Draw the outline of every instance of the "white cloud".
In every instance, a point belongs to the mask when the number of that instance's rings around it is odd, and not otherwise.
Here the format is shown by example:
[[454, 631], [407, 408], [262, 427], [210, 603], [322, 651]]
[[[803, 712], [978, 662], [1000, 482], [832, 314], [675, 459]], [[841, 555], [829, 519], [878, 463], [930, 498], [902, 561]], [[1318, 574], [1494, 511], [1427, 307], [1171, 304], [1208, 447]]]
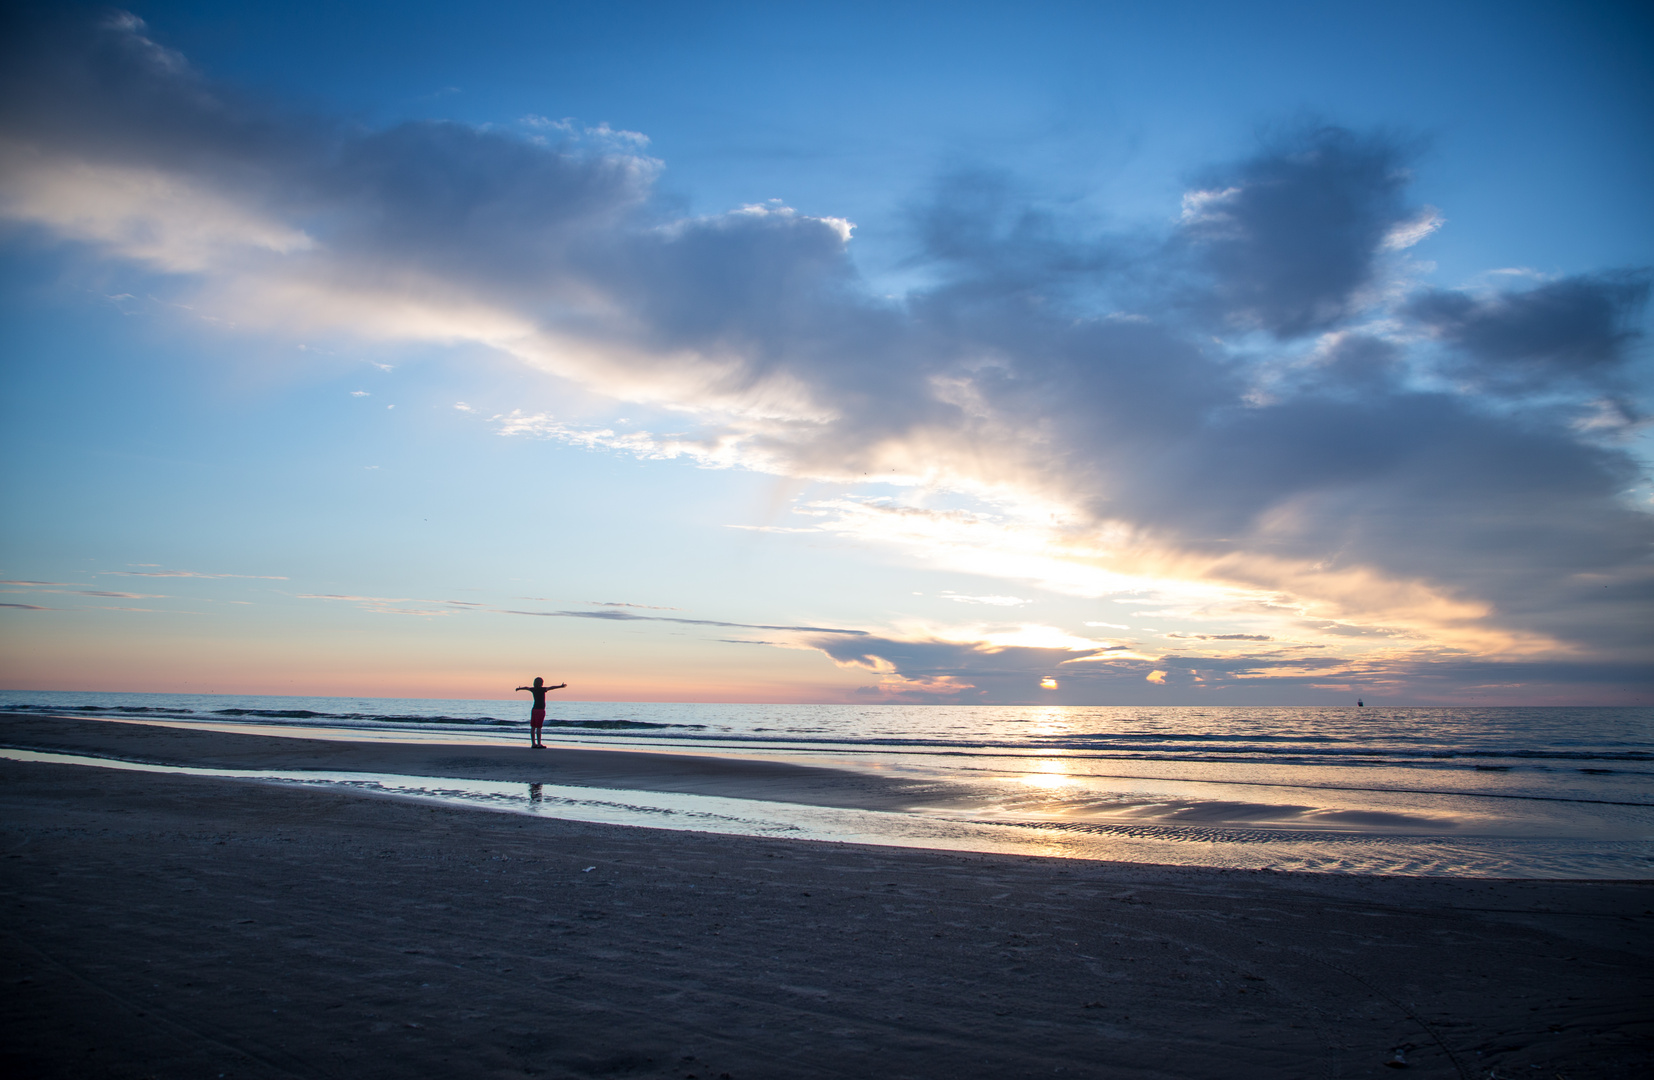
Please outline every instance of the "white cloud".
[[167, 272], [190, 273], [221, 269], [225, 263], [260, 254], [293, 255], [316, 247], [310, 235], [234, 198], [170, 172], [138, 167], [100, 164], [58, 157], [0, 138], [0, 215], [44, 227], [70, 239], [99, 244], [115, 255], [147, 262]]
[[1381, 245], [1382, 249], [1388, 251], [1399, 251], [1413, 246], [1438, 230], [1445, 224], [1445, 219], [1436, 208], [1425, 206], [1411, 218], [1397, 223], [1385, 235]]
[[1208, 222], [1221, 215], [1223, 206], [1241, 193], [1241, 189], [1235, 185], [1221, 189], [1187, 191], [1182, 197], [1179, 221], [1185, 226]]
[[956, 594], [950, 591], [944, 591], [941, 595], [946, 599], [961, 603], [990, 605], [995, 606], [1018, 606], [1034, 602], [1028, 599], [1005, 595], [993, 595], [977, 596]]

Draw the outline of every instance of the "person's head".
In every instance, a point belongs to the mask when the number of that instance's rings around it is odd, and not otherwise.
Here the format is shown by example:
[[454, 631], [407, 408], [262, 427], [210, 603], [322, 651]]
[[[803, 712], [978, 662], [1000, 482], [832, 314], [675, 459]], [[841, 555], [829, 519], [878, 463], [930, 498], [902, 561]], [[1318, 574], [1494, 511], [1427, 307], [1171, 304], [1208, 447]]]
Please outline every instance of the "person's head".
[[543, 685], [543, 677], [535, 677], [533, 681], [533, 685], [537, 687]]

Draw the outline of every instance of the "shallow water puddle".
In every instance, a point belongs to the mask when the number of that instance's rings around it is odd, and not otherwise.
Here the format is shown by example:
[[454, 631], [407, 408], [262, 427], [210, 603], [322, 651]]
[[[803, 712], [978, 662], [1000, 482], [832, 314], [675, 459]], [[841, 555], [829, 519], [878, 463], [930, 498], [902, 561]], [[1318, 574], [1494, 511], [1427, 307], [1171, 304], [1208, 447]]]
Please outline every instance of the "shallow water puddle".
[[18, 761], [349, 790], [483, 809], [591, 822], [739, 835], [1163, 864], [1350, 873], [1486, 877], [1630, 879], [1654, 877], [1654, 845], [1644, 842], [1496, 836], [1400, 835], [1168, 823], [1163, 820], [1130, 822], [1050, 818], [989, 820], [943, 813], [859, 810], [704, 795], [361, 772], [231, 770], [154, 764], [95, 757], [0, 748], [0, 758]]

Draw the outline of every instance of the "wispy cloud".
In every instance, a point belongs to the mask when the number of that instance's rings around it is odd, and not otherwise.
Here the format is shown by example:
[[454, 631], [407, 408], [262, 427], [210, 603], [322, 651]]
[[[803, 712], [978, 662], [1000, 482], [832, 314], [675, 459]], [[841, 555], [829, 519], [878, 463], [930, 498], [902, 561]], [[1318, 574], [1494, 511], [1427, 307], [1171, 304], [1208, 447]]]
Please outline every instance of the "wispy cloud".
[[168, 598], [163, 594], [147, 594], [68, 587], [53, 587], [64, 583], [55, 583], [24, 581], [4, 581], [0, 584], [19, 586], [24, 588], [4, 590], [8, 592], [28, 592], [86, 596], [104, 598], [137, 599], [153, 599]]
[[[580, 603], [590, 606], [599, 607], [646, 610], [669, 611], [681, 610], [676, 607], [612, 601], [601, 602], [595, 601], [580, 601]], [[554, 603], [562, 602], [554, 598], [530, 596], [525, 596], [517, 598], [535, 602]]]
[[208, 613], [181, 609], [153, 609], [136, 607], [103, 605], [98, 607], [98, 610], [172, 615], [203, 615]]
[[756, 624], [726, 621], [640, 615], [622, 611], [531, 611], [508, 609], [500, 609], [507, 614], [548, 617], [590, 619], [613, 621], [638, 621], [661, 622], [685, 625], [820, 634], [862, 636], [868, 632], [862, 630], [793, 625]]
[[1270, 636], [1254, 634], [1186, 634], [1171, 632], [1163, 636], [1172, 639], [1208, 640], [1223, 641], [1271, 641], [1275, 639]]
[[430, 600], [407, 597], [385, 597], [351, 594], [324, 594], [300, 593], [295, 597], [302, 599], [349, 603], [371, 612], [379, 614], [408, 615], [453, 615], [482, 606], [470, 602]]
[[978, 596], [958, 594], [948, 591], [939, 594], [945, 599], [961, 603], [1011, 607], [1023, 605], [1034, 602], [1028, 599], [1005, 595], [984, 595]]
[[637, 608], [649, 610], [675, 610], [679, 609], [613, 602], [600, 605], [612, 610], [589, 611], [573, 610], [525, 610], [467, 601], [445, 601], [413, 598], [341, 594], [299, 594], [297, 598], [352, 603], [377, 613], [405, 615], [414, 614], [432, 615], [455, 614], [457, 610], [521, 616], [584, 619], [620, 622], [656, 622], [683, 625], [790, 632], [802, 634], [863, 635], [868, 632], [862, 630], [801, 625], [776, 625], [639, 614], [619, 608]]
[[160, 578], [242, 579], [265, 580], [289, 580], [286, 576], [203, 572], [180, 570], [157, 570], [155, 571], [97, 571], [99, 575], [130, 576]]

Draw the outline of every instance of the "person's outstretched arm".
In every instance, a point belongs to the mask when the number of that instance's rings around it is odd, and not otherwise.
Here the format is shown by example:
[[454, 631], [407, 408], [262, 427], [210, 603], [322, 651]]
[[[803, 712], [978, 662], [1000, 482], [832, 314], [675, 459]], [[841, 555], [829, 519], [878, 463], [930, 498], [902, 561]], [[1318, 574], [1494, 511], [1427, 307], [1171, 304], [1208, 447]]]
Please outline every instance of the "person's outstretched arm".
[[547, 687], [544, 689], [551, 690], [555, 690], [559, 689], [566, 688], [568, 684], [564, 683], [565, 684], [559, 684], [556, 686]]
[[514, 689], [517, 691], [530, 690], [533, 687], [525, 686], [520, 686]]

